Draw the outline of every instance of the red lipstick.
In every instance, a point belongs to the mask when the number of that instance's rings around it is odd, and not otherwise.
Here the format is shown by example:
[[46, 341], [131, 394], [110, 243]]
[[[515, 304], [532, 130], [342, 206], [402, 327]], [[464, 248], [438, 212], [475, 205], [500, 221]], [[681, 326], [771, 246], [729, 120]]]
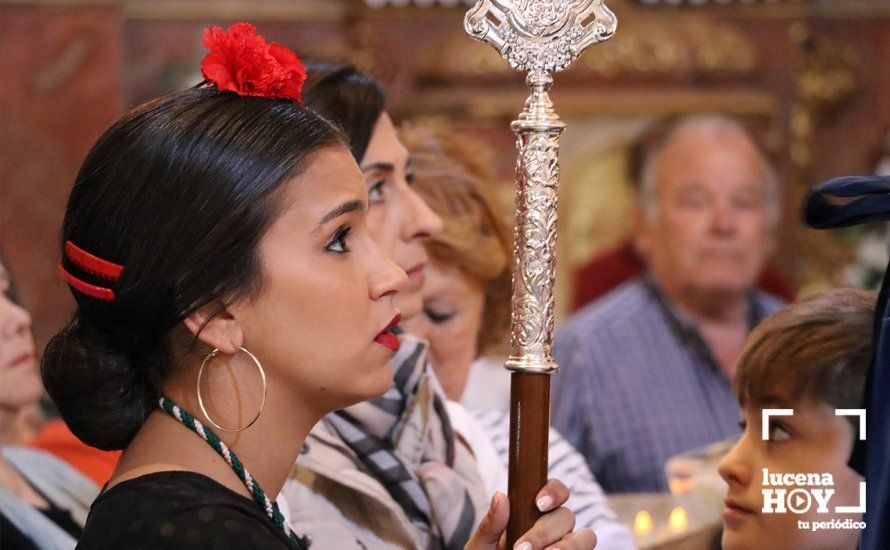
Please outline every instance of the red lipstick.
[[390, 330], [400, 322], [401, 318], [400, 313], [397, 313], [393, 318], [386, 328], [375, 337], [374, 341], [394, 351], [398, 351], [400, 344], [398, 337]]
[[17, 357], [9, 364], [12, 366], [26, 366], [31, 367], [36, 365], [36, 357], [33, 352], [28, 352]]

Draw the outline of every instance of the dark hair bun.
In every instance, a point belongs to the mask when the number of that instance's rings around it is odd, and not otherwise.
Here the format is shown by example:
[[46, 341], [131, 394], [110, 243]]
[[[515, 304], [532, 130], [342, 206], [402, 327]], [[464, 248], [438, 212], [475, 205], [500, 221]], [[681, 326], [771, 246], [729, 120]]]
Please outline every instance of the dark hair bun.
[[120, 347], [120, 338], [114, 338], [81, 319], [75, 319], [70, 325], [52, 338], [43, 355], [41, 369], [44, 385], [72, 432], [86, 444], [105, 450], [124, 449], [142, 425], [154, 406], [156, 393], [150, 382], [142, 374], [132, 358], [132, 352]]

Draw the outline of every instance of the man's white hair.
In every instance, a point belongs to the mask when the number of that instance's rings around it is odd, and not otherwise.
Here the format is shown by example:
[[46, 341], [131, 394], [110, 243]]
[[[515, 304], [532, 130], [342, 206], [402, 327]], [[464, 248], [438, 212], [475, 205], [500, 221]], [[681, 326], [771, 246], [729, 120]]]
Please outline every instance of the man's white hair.
[[646, 151], [641, 172], [639, 194], [646, 218], [649, 223], [654, 223], [658, 216], [657, 184], [658, 176], [658, 162], [663, 151], [673, 138], [680, 134], [693, 133], [701, 135], [708, 135], [716, 139], [727, 136], [742, 137], [750, 143], [760, 158], [765, 179], [767, 218], [768, 229], [772, 230], [778, 225], [780, 213], [780, 192], [777, 174], [769, 161], [746, 128], [736, 120], [724, 115], [712, 114], [686, 116], [671, 125], [662, 138]]

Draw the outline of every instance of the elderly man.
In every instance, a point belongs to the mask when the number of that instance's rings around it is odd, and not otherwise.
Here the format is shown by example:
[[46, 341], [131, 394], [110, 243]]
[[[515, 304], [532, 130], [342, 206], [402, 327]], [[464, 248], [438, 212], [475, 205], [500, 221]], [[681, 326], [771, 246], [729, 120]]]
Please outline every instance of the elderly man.
[[779, 214], [777, 181], [767, 161], [743, 126], [723, 116], [700, 116], [681, 120], [646, 154], [640, 190], [637, 245], [649, 268], [644, 274], [584, 308], [566, 322], [557, 335], [552, 352], [562, 368], [554, 380], [554, 424], [586, 457], [591, 469], [607, 492], [635, 492], [667, 490], [664, 464], [672, 455], [740, 434], [739, 413], [731, 381], [747, 335], [758, 322], [781, 305], [781, 301], [755, 289], [757, 278], [774, 245], [773, 233]]

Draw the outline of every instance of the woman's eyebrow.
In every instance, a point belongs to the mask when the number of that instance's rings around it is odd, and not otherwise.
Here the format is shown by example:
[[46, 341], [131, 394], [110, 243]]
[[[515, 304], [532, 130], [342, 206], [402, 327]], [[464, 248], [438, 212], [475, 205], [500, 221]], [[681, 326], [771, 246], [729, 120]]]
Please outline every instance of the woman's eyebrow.
[[363, 172], [374, 170], [389, 171], [394, 171], [395, 167], [393, 163], [386, 162], [377, 162], [367, 165], [361, 167], [360, 170]]
[[352, 212], [361, 211], [365, 209], [365, 205], [364, 201], [355, 199], [355, 200], [346, 201], [333, 209], [323, 216], [321, 220], [313, 231], [313, 233], [318, 231], [328, 222], [336, 218]]

